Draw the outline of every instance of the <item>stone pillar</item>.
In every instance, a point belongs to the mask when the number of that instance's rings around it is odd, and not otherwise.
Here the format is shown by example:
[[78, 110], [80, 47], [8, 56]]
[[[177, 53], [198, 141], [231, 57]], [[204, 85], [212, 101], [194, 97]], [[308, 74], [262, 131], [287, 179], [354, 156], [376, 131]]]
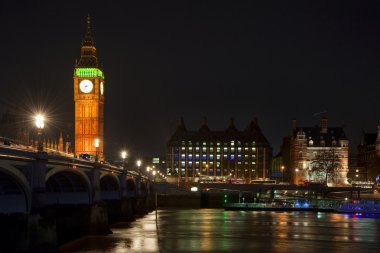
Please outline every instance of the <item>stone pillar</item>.
[[137, 196], [136, 195], [137, 198], [141, 197], [141, 176], [138, 176], [136, 179], [136, 194]]
[[121, 198], [121, 218], [120, 216], [121, 221], [134, 221], [135, 219], [133, 214], [132, 203], [131, 198], [128, 199], [127, 196], [127, 182], [126, 184], [127, 176], [127, 172], [124, 168], [123, 172], [120, 177]]
[[34, 163], [31, 183], [32, 193], [32, 201], [31, 212], [28, 216], [28, 248], [32, 250], [39, 250], [42, 252], [48, 249], [55, 249], [57, 246], [56, 221], [55, 212], [47, 207], [46, 187], [45, 189], [46, 181], [45, 182], [46, 171], [46, 166], [48, 159], [47, 153], [39, 150], [36, 154], [36, 159]]
[[101, 165], [99, 162], [95, 162], [92, 173], [91, 182], [93, 189], [93, 196], [92, 203], [90, 208], [89, 227], [89, 234], [96, 235], [103, 235], [112, 233], [109, 228], [107, 207], [106, 203], [101, 200], [100, 189], [100, 173]]
[[32, 194], [32, 211], [40, 209], [45, 207], [47, 203], [45, 186], [46, 184], [45, 180], [46, 172], [47, 157], [48, 157], [46, 152], [37, 152], [36, 159], [34, 163], [32, 178], [31, 182]]
[[123, 171], [120, 177], [120, 184], [121, 196], [122, 198], [126, 198], [127, 196], [126, 182], [127, 178], [127, 173], [123, 168]]

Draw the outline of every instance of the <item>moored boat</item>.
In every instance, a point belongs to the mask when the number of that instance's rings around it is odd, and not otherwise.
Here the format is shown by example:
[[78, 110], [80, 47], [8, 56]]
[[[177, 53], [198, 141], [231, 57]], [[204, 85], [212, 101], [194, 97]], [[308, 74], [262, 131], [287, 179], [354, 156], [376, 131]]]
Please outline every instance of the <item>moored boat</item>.
[[335, 208], [334, 211], [340, 213], [352, 213], [373, 214], [380, 214], [380, 201], [378, 200], [356, 200], [349, 203], [344, 203]]

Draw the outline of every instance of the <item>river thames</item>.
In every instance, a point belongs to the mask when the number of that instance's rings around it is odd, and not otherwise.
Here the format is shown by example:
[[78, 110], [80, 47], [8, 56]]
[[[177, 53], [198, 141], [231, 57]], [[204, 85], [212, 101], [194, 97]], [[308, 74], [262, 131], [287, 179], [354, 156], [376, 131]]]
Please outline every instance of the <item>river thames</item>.
[[92, 253], [108, 252], [112, 253], [147, 252], [293, 252], [378, 252], [380, 247], [380, 216], [370, 217], [358, 215], [347, 215], [332, 213], [293, 212], [231, 211], [225, 211], [221, 209], [203, 209], [181, 210], [168, 209], [170, 210], [159, 210], [157, 216], [157, 224], [155, 211], [131, 223], [119, 223], [112, 227], [113, 234], [106, 236], [88, 236], [65, 245], [61, 248], [61, 252]]

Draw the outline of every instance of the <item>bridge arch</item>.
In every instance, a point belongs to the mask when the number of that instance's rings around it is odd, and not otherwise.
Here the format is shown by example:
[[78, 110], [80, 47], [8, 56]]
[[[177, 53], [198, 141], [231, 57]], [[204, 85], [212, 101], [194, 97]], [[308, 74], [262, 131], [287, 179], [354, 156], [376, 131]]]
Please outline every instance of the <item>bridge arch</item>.
[[29, 213], [31, 209], [31, 204], [32, 192], [29, 185], [28, 181], [24, 174], [19, 170], [9, 164], [1, 163], [0, 166], [0, 213], [14, 213], [18, 212], [23, 213]]
[[120, 199], [121, 195], [120, 190], [120, 183], [118, 178], [116, 175], [107, 173], [100, 176], [100, 183], [101, 197], [103, 200], [107, 200]]
[[74, 170], [69, 168], [63, 167], [57, 167], [50, 170], [46, 175], [46, 191], [48, 204], [88, 204], [92, 203], [92, 189], [90, 181], [87, 175], [83, 172], [79, 170]]

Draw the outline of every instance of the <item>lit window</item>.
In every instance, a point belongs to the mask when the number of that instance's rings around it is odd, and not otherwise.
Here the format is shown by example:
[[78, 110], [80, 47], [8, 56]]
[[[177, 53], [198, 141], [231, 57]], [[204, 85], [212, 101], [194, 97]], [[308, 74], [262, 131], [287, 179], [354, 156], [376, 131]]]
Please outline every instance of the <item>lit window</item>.
[[224, 147], [223, 150], [225, 152], [229, 151], [228, 150], [227, 147]]
[[359, 172], [359, 169], [356, 169], [356, 172]]
[[181, 150], [185, 150], [185, 147], [181, 147]]
[[234, 153], [235, 152], [235, 148], [231, 148], [231, 153]]
[[199, 147], [197, 145], [196, 150], [197, 151], [199, 151]]
[[206, 146], [206, 142], [202, 142], [204, 143], [201, 145]]

